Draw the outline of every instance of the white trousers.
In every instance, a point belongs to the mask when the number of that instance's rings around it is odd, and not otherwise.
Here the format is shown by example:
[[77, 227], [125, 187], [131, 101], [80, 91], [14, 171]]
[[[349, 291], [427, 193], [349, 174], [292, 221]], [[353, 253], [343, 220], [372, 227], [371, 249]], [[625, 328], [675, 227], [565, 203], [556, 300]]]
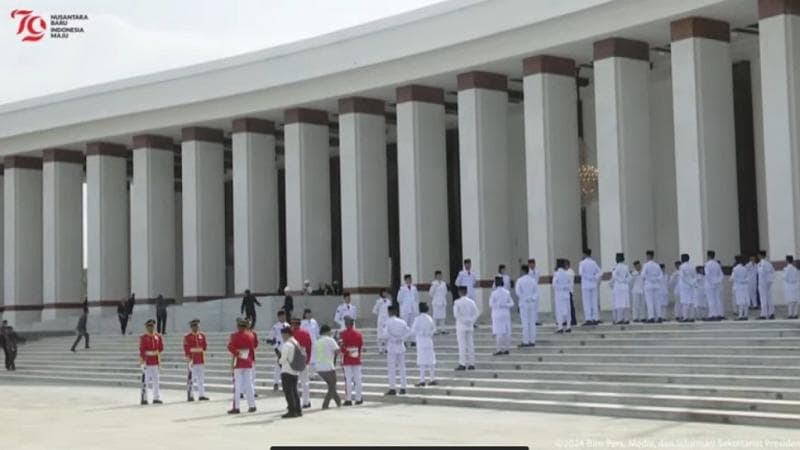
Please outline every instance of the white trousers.
[[464, 330], [457, 330], [456, 334], [459, 352], [459, 365], [464, 366], [475, 365], [474, 336], [474, 330], [470, 329]]
[[204, 364], [191, 364], [191, 370], [193, 390], [196, 390], [199, 397], [205, 397], [204, 374]]
[[637, 293], [632, 293], [631, 297], [632, 305], [632, 316], [634, 320], [639, 320], [646, 319], [645, 302], [643, 294]]
[[748, 284], [748, 291], [750, 303], [750, 307], [754, 307], [758, 306], [758, 289], [757, 284], [753, 283], [754, 284]]
[[160, 373], [158, 365], [146, 365], [144, 373], [145, 373], [145, 386], [148, 387], [149, 386], [152, 390], [152, 400], [160, 400]]
[[511, 334], [499, 334], [494, 337], [496, 337], [496, 347], [498, 351], [510, 350], [511, 344]]
[[709, 317], [718, 317], [723, 316], [723, 309], [721, 301], [720, 291], [718, 287], [705, 287], [706, 298], [708, 305], [708, 313]]
[[421, 384], [426, 382], [425, 374], [427, 370], [429, 375], [428, 382], [435, 380], [435, 365], [419, 365], [419, 377]]
[[302, 390], [302, 394], [301, 399], [302, 403], [301, 406], [305, 405], [310, 403], [310, 383], [309, 370], [307, 366], [299, 375], [298, 383]]
[[256, 376], [256, 365], [254, 360], [253, 365], [253, 366], [250, 370], [250, 378], [254, 395], [255, 397], [256, 389], [256, 383], [257, 385]]
[[599, 321], [598, 291], [596, 286], [582, 286], [581, 293], [582, 291], [582, 299], [584, 315], [584, 321]]
[[536, 323], [538, 320], [538, 299], [534, 300], [528, 300], [519, 304], [522, 327], [522, 343], [526, 344], [535, 343], [536, 339]]
[[273, 385], [281, 385], [281, 377], [280, 364], [276, 361], [273, 373]]
[[571, 328], [571, 314], [569, 292], [560, 294], [556, 293], [555, 297], [556, 317], [556, 325], [559, 330], [564, 328], [569, 329]]
[[768, 317], [774, 314], [774, 305], [772, 301], [770, 290], [770, 285], [763, 283], [759, 283], [758, 288], [761, 304], [761, 317]]
[[344, 365], [345, 383], [345, 401], [352, 401], [354, 396], [356, 401], [362, 401], [362, 365]]
[[249, 407], [255, 407], [255, 401], [252, 378], [252, 370], [248, 368], [234, 368], [234, 386], [233, 409], [239, 409], [240, 399], [241, 394], [244, 393]]
[[399, 371], [400, 385], [401, 389], [406, 389], [407, 383], [405, 357], [405, 353], [395, 353], [391, 352], [387, 354], [387, 359], [388, 379], [389, 389], [395, 389], [398, 373]]
[[644, 295], [647, 313], [647, 320], [655, 319], [661, 316], [660, 309], [659, 294], [659, 290], [656, 286], [655, 288], [651, 288], [645, 289]]

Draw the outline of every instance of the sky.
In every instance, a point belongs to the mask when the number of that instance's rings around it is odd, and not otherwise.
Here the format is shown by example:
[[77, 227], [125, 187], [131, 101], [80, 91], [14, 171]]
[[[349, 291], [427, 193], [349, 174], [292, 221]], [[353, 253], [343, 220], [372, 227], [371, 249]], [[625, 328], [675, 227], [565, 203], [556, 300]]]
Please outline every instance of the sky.
[[[0, 104], [12, 102], [91, 85], [174, 68], [267, 48], [319, 35], [437, 3], [442, 0], [139, 0], [131, 1], [97, 0], [0, 0], [0, 96]], [[14, 9], [32, 10], [34, 14], [87, 14], [89, 18], [84, 27], [85, 32], [63, 40], [43, 39], [37, 42], [25, 42], [16, 34], [19, 20], [10, 18]]]

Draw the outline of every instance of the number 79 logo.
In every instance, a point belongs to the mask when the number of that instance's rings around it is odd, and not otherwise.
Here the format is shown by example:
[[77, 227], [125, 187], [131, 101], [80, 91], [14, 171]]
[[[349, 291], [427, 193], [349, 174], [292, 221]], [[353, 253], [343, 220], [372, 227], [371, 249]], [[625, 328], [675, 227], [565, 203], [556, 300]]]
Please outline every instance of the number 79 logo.
[[47, 27], [47, 21], [38, 15], [34, 15], [32, 10], [16, 9], [11, 12], [11, 18], [19, 21], [18, 29], [16, 34], [22, 36], [22, 42], [36, 42], [40, 40], [44, 37]]

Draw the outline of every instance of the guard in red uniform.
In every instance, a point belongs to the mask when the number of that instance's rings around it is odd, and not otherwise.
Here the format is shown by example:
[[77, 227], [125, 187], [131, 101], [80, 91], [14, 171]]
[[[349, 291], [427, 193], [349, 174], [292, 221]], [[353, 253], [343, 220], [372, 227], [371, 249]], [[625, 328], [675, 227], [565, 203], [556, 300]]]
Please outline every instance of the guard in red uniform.
[[343, 365], [345, 376], [345, 397], [344, 406], [352, 406], [352, 400], [353, 394], [355, 391], [355, 404], [359, 405], [363, 403], [362, 392], [362, 360], [363, 338], [361, 333], [354, 328], [354, 319], [350, 317], [345, 317], [345, 330], [340, 333], [340, 341], [341, 351], [343, 355]]
[[[191, 331], [184, 336], [183, 343], [184, 353], [189, 364], [189, 369], [191, 373], [191, 381], [197, 391], [199, 401], [207, 401], [210, 399], [205, 396], [204, 375], [204, 368], [205, 358], [204, 354], [207, 349], [207, 336], [203, 333], [199, 331], [199, 319], [194, 319], [189, 323]], [[194, 389], [190, 388], [189, 395], [187, 401], [193, 401]]]
[[249, 408], [247, 412], [256, 412], [255, 401], [251, 376], [252, 372], [254, 354], [256, 346], [254, 336], [252, 332], [248, 330], [249, 320], [241, 318], [237, 320], [237, 332], [232, 334], [227, 347], [233, 358], [233, 374], [234, 388], [233, 405], [232, 409], [228, 411], [228, 414], [239, 414], [239, 400], [242, 393], [246, 396]]
[[310, 395], [309, 367], [312, 354], [312, 340], [310, 334], [301, 328], [301, 320], [298, 318], [292, 318], [291, 323], [292, 334], [295, 339], [306, 351], [306, 367], [299, 375], [299, 379], [302, 389], [302, 409], [311, 408]]
[[144, 405], [148, 404], [146, 393], [147, 386], [151, 384], [153, 395], [153, 404], [161, 404], [159, 385], [159, 376], [160, 354], [164, 352], [163, 337], [154, 331], [155, 321], [151, 319], [145, 322], [146, 333], [140, 336], [139, 349], [140, 363], [144, 365], [144, 383], [143, 387], [144, 391], [141, 402]]

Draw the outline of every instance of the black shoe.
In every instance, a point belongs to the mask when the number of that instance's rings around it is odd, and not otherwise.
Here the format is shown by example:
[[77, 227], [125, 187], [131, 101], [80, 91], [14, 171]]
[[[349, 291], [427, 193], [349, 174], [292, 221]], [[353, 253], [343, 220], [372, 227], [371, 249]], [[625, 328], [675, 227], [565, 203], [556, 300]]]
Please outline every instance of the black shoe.
[[70, 348], [71, 352], [76, 352], [75, 348], [71, 348], [71, 350]]
[[397, 392], [393, 389], [391, 389], [384, 394], [386, 396], [393, 396], [397, 395]]
[[248, 409], [248, 413], [253, 413], [257, 411], [257, 408], [255, 407], [251, 407], [249, 408]]
[[424, 382], [420, 382], [414, 385], [416, 387], [425, 387], [426, 385], [426, 383]]
[[773, 314], [769, 316], [769, 320], [775, 320], [775, 318], [774, 314]]
[[309, 403], [302, 405], [303, 410], [304, 409], [307, 409], [311, 407], [311, 403]]
[[499, 356], [504, 354], [504, 352], [502, 351], [497, 351], [493, 353], [493, 356]]
[[[295, 414], [290, 412], [288, 412], [280, 417], [283, 419], [286, 419], [299, 417]], [[238, 411], [237, 412], [238, 414]]]
[[400, 389], [399, 391], [399, 395], [405, 395], [406, 393], [406, 389]]
[[543, 324], [540, 322], [536, 322], [535, 324], [536, 326], [540, 326]]
[[194, 398], [190, 397], [188, 399], [187, 397], [187, 402], [194, 402]]
[[556, 329], [555, 334], [563, 334], [564, 332], [564, 330], [560, 329], [558, 330], [557, 331]]
[[467, 368], [467, 370], [475, 370], [475, 366], [473, 365], [469, 365]]
[[363, 404], [363, 400], [359, 400], [355, 402], [355, 405], [361, 405]]
[[766, 320], [766, 317], [762, 316], [759, 316], [758, 315], [757, 320]]
[[434, 380], [430, 382], [427, 384], [430, 386], [436, 386], [440, 384], [436, 381]]
[[273, 390], [275, 391], [279, 390], [279, 385], [277, 384], [273, 384]]
[[354, 404], [350, 401], [348, 400], [343, 402], [343, 406], [351, 406]]
[[593, 325], [593, 322], [591, 321], [585, 321], [585, 322], [580, 325], [583, 326], [589, 326]]
[[244, 394], [240, 394], [240, 399], [244, 399]]
[[[259, 394], [257, 392], [254, 392], [254, 397], [258, 398], [259, 396]], [[255, 387], [254, 390], [255, 391]]]
[[88, 346], [85, 347], [86, 351], [87, 350], [91, 348]]
[[209, 401], [209, 398], [204, 396], [202, 396], [197, 400], [202, 401]]
[[565, 330], [565, 333], [571, 333], [571, 328], [570, 330], [569, 328]]
[[163, 404], [163, 402], [161, 400], [157, 399], [155, 400], [153, 400], [153, 404]]
[[148, 401], [146, 400], [142, 400], [140, 404], [143, 405], [148, 405]]
[[465, 371], [466, 369], [466, 367], [462, 365], [460, 365], [455, 368], [455, 371]]
[[518, 348], [524, 348], [528, 346], [530, 344], [522, 343], [518, 345]]
[[227, 414], [240, 414], [240, 410], [235, 408], [233, 409], [229, 410], [228, 409]]

